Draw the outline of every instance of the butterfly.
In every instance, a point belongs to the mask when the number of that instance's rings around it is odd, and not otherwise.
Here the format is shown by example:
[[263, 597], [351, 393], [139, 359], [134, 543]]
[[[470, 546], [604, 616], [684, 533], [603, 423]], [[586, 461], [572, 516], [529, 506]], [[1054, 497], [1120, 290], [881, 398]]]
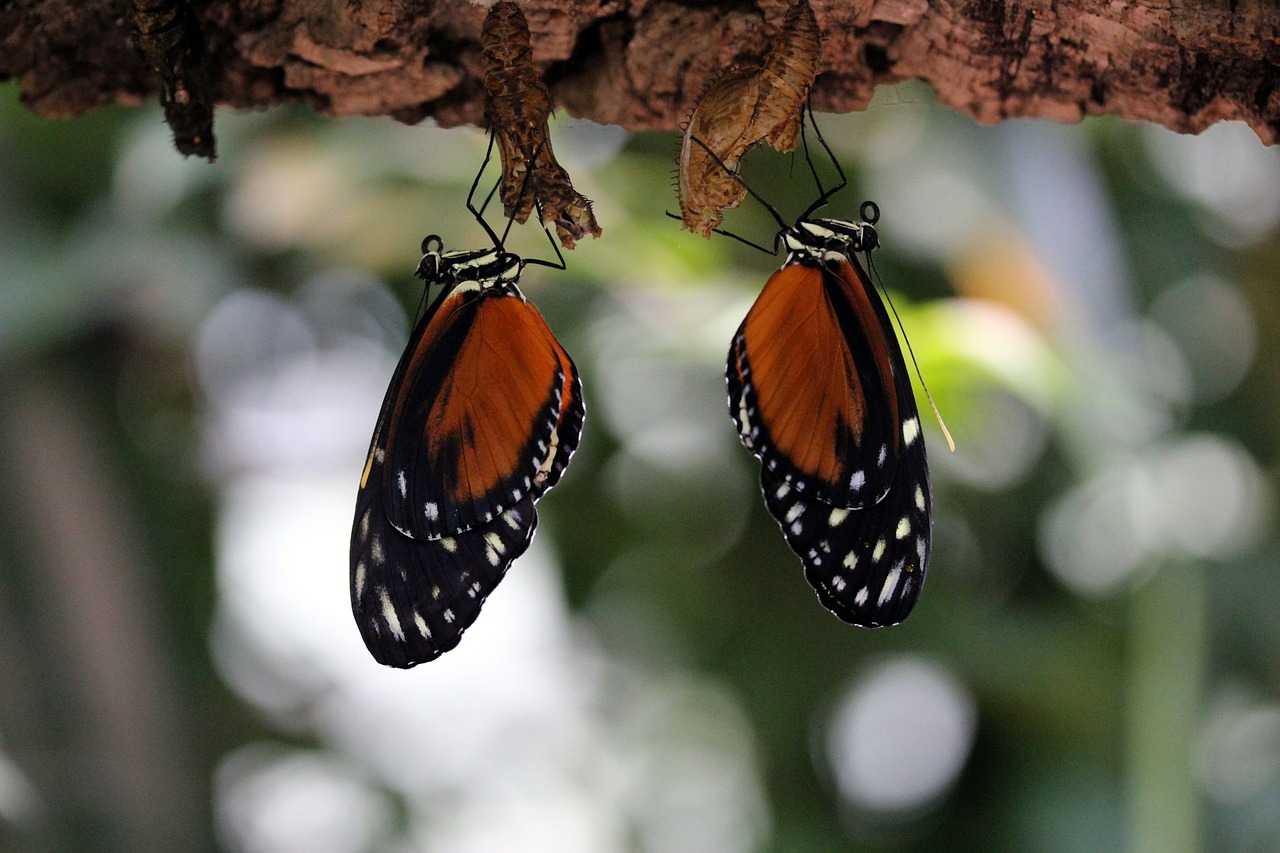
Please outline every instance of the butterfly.
[[880, 295], [859, 258], [877, 248], [879, 209], [873, 202], [863, 203], [860, 222], [811, 216], [848, 182], [832, 155], [841, 178], [790, 226], [762, 200], [780, 225], [772, 250], [786, 249], [786, 262], [770, 277], [732, 339], [726, 366], [729, 410], [742, 444], [762, 462], [760, 481], [764, 499], [821, 603], [843, 621], [866, 627], [893, 625], [908, 617], [923, 588], [932, 546], [932, 497], [924, 438], [910, 378], [895, 331]]
[[823, 604], [845, 622], [868, 627], [898, 624], [910, 613], [924, 583], [932, 542], [931, 492], [924, 439], [910, 380], [897, 339], [883, 302], [855, 253], [875, 243], [873, 225], [830, 219], [801, 220], [780, 235], [788, 254], [786, 264], [771, 276], [733, 338], [726, 369], [730, 410], [743, 445], [762, 461], [761, 486], [765, 501]]
[[528, 548], [538, 521], [534, 502], [558, 482], [580, 440], [585, 414], [581, 383], [573, 361], [517, 285], [523, 269], [532, 262], [509, 252], [486, 225], [495, 246], [489, 249], [444, 251], [440, 237], [426, 237], [416, 275], [442, 291], [417, 323], [389, 384], [376, 424], [360, 482], [350, 547], [352, 611], [367, 647], [378, 662], [405, 669], [433, 659], [456, 646], [514, 560]]

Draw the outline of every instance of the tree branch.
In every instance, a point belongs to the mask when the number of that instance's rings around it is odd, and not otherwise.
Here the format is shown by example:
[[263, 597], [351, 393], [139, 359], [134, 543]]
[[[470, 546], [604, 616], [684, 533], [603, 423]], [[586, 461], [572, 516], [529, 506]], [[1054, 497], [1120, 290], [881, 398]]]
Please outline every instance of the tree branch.
[[[942, 103], [985, 122], [1027, 116], [1074, 122], [1085, 115], [1107, 113], [1194, 133], [1222, 119], [1245, 120], [1268, 145], [1280, 140], [1280, 17], [1268, 0], [812, 0], [825, 39], [823, 67], [812, 98], [818, 110], [844, 112], [865, 107], [875, 86], [919, 77], [932, 85]], [[445, 126], [484, 121], [479, 32], [486, 9], [463, 0], [347, 0], [215, 0], [195, 9], [206, 39], [212, 87], [220, 105], [247, 108], [302, 101], [330, 115], [386, 115], [410, 123], [430, 117]], [[535, 55], [556, 102], [575, 115], [636, 129], [676, 129], [713, 75], [734, 62], [760, 59], [785, 12], [788, 0], [760, 0], [759, 6], [657, 0], [525, 0]], [[112, 100], [134, 105], [155, 96], [160, 82], [133, 48], [128, 0], [0, 0], [0, 77], [16, 78], [26, 104], [38, 114], [62, 117], [80, 115]]]

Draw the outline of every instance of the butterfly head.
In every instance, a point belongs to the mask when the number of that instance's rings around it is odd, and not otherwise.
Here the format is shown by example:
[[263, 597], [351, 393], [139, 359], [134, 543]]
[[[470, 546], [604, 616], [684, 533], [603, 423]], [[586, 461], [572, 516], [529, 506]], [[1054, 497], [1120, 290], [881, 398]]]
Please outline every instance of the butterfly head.
[[878, 236], [873, 225], [867, 221], [852, 222], [844, 220], [820, 219], [802, 220], [783, 232], [782, 238], [788, 254], [788, 263], [797, 262], [819, 265], [826, 260], [840, 260], [850, 256], [870, 251], [878, 246]]
[[429, 285], [434, 284], [449, 286], [470, 282], [479, 289], [489, 288], [510, 289], [514, 287], [526, 262], [519, 256], [500, 248], [444, 251], [442, 238], [432, 234], [423, 241], [422, 248], [423, 254], [415, 274]]

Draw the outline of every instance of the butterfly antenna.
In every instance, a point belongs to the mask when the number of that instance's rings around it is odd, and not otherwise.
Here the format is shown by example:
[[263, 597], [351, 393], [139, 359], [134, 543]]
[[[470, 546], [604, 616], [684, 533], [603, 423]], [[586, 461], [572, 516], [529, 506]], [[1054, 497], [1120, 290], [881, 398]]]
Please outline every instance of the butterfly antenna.
[[907, 345], [907, 351], [911, 358], [916, 373], [928, 401], [951, 452], [956, 451], [955, 443], [933, 398], [924, 379], [908, 337], [905, 332], [900, 318], [874, 264], [870, 251], [866, 251], [865, 258], [868, 266], [884, 297], [885, 301], [889, 306], [899, 331]]

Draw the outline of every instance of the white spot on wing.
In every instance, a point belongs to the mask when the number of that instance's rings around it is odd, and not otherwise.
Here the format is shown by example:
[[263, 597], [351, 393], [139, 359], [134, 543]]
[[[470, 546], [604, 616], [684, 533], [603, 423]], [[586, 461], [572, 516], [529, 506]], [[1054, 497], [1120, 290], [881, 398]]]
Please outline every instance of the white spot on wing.
[[357, 597], [361, 596], [363, 592], [366, 579], [366, 567], [363, 560], [358, 560], [356, 566], [354, 582], [355, 592]]
[[887, 459], [887, 455], [888, 449], [887, 444], [882, 444], [878, 456], [877, 463], [878, 467], [883, 467]]
[[402, 500], [407, 496], [407, 481], [406, 472], [402, 469], [397, 472], [397, 487]]
[[804, 505], [797, 503], [789, 509], [785, 517], [785, 521], [789, 523], [794, 521], [803, 513], [805, 508]]
[[506, 546], [499, 535], [493, 532], [485, 534], [485, 540], [489, 547], [493, 549], [496, 553], [501, 554], [505, 553]]
[[381, 566], [385, 561], [385, 553], [381, 537], [380, 535], [375, 534], [372, 539], [370, 547], [370, 556], [375, 566]]
[[453, 553], [457, 551], [457, 541], [452, 537], [443, 537], [440, 541], [440, 543], [447, 552]]
[[924, 494], [921, 487], [917, 486], [915, 490], [915, 503], [919, 511], [923, 512], [925, 509], [925, 501]]
[[432, 636], [431, 632], [424, 618], [419, 613], [415, 612], [414, 615], [414, 621], [420, 635], [429, 640]]
[[378, 591], [384, 620], [394, 636], [399, 640], [404, 641], [405, 637], [397, 614], [388, 592], [384, 587], [380, 587]]
[[436, 521], [439, 517], [439, 507], [437, 503], [433, 502], [425, 502], [424, 507], [424, 514], [427, 519], [431, 521]]
[[833, 527], [837, 527], [845, 520], [849, 513], [849, 510], [841, 508], [834, 508], [829, 515], [828, 522], [829, 526]]
[[859, 606], [865, 605], [868, 598], [868, 587], [864, 586], [855, 595], [854, 600], [856, 605]]
[[858, 559], [857, 554], [854, 552], [850, 551], [845, 557], [843, 561], [844, 567], [851, 570], [856, 567]]
[[895, 567], [887, 575], [877, 602], [878, 606], [882, 606], [892, 598], [897, 586], [901, 573], [899, 568]]
[[904, 421], [902, 428], [902, 434], [904, 445], [909, 446], [919, 437], [920, 429], [920, 424], [916, 416]]
[[855, 491], [861, 490], [865, 484], [866, 480], [866, 475], [864, 470], [858, 470], [851, 476], [850, 483], [851, 488]]
[[540, 449], [547, 451], [547, 455], [540, 465], [534, 477], [534, 481], [539, 484], [543, 483], [549, 476], [554, 464], [557, 455], [559, 440], [558, 431], [552, 431], [549, 450], [540, 440], [539, 445]]
[[874, 548], [872, 556], [873, 562], [878, 562], [882, 557], [886, 549], [886, 541], [882, 538], [877, 541], [877, 542]]
[[895, 538], [902, 539], [909, 535], [911, 528], [910, 520], [904, 515], [899, 522], [895, 531]]

